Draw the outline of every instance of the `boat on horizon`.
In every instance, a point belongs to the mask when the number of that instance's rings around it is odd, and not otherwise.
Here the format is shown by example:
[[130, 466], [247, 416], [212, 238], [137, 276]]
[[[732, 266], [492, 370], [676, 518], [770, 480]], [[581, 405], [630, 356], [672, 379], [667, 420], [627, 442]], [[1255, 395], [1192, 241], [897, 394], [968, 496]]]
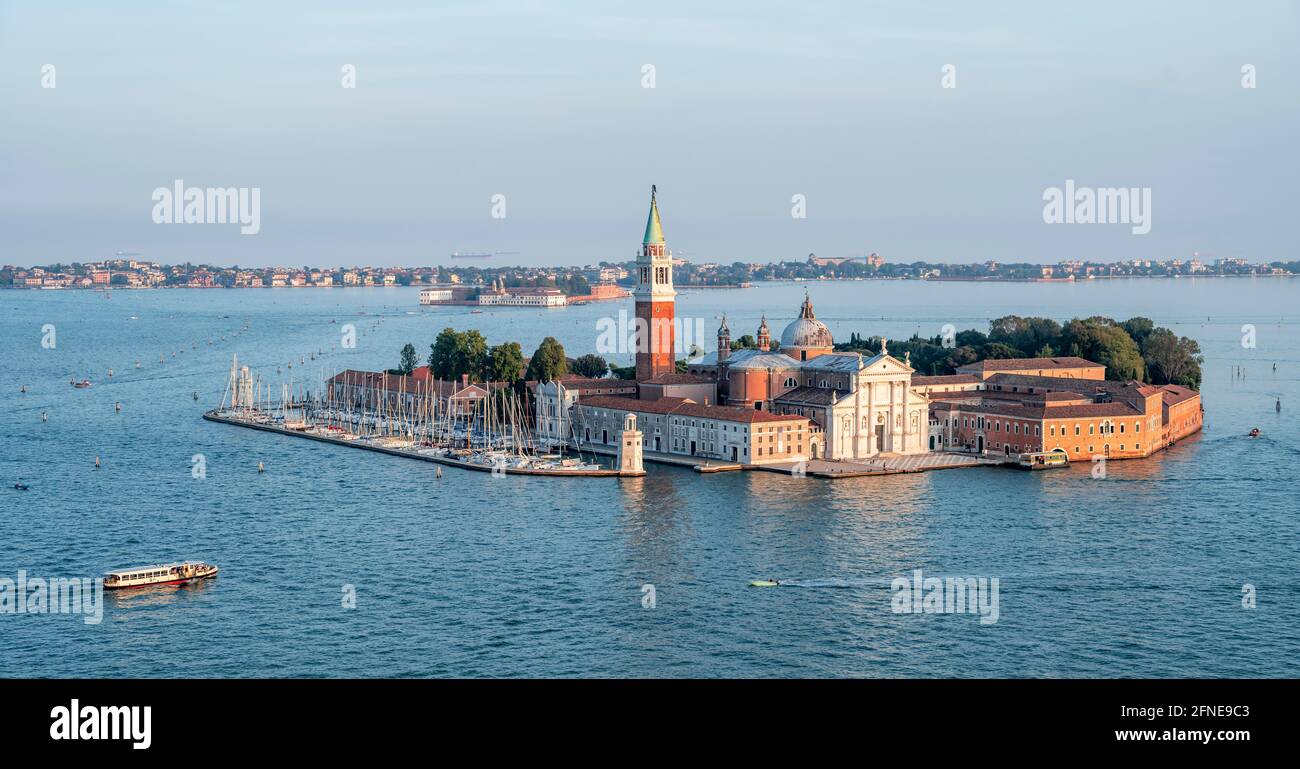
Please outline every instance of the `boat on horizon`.
[[168, 585], [181, 585], [215, 576], [219, 567], [202, 562], [187, 562], [139, 567], [105, 572], [103, 584], [105, 590], [134, 589]]

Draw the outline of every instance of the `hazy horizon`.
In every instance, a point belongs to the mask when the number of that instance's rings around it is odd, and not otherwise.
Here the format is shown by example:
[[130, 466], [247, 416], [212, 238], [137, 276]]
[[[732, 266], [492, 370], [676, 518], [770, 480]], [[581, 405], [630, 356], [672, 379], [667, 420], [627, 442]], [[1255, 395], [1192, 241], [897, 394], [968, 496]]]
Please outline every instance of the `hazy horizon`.
[[[333, 3], [130, 3], [117, 7], [0, 2], [0, 94], [8, 106], [0, 158], [0, 264], [84, 263], [131, 251], [150, 261], [243, 265], [573, 265], [630, 259], [642, 239], [651, 183], [657, 185], [668, 246], [692, 262], [766, 262], [879, 253], [891, 262], [1002, 262], [1239, 257], [1258, 262], [1298, 258], [1290, 225], [1297, 157], [1300, 14], [1291, 2], [1265, 2], [1243, 7], [1205, 3], [1097, 4], [1086, 11], [1011, 2], [997, 9], [813, 3], [795, 8], [773, 3], [578, 3], [557, 13], [538, 2], [392, 4], [380, 9]], [[260, 188], [260, 232], [242, 236], [237, 225], [155, 225], [151, 193], [179, 179], [192, 186]], [[1069, 180], [1082, 186], [1151, 188], [1151, 230], [1144, 236], [1121, 224], [1046, 225], [1042, 193]], [[451, 260], [452, 251], [520, 252], [484, 260]], [[793, 195], [806, 195], [807, 218], [791, 217]], [[356, 66], [356, 88], [341, 88], [344, 65]], [[506, 218], [492, 218], [492, 196], [505, 195]], [[1243, 65], [1255, 66], [1256, 88], [1243, 88]], [[948, 64], [956, 66], [956, 88], [940, 85]], [[42, 87], [46, 64], [55, 66], [56, 87]], [[642, 87], [646, 64], [654, 65], [654, 88]]]

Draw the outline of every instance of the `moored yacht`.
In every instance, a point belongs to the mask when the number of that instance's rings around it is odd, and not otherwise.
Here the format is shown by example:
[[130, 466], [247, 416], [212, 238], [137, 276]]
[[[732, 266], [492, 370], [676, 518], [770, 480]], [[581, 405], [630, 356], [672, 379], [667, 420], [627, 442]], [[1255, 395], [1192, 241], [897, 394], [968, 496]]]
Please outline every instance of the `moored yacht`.
[[215, 565], [198, 562], [187, 562], [141, 567], [106, 572], [104, 578], [104, 590], [142, 588], [163, 585], [180, 585], [217, 575], [218, 569]]

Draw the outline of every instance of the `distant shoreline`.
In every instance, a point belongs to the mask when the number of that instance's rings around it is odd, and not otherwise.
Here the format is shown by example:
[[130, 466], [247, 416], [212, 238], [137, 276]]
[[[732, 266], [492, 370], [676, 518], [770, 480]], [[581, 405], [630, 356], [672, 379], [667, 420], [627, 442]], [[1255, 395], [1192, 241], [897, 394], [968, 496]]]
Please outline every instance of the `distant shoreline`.
[[[1199, 280], [1222, 279], [1292, 279], [1300, 276], [1293, 273], [1272, 274], [1130, 275], [1096, 275], [1078, 279], [1058, 278], [1020, 278], [987, 276], [917, 277], [873, 277], [801, 279], [797, 278], [758, 280], [746, 284], [692, 285], [677, 285], [679, 290], [734, 290], [752, 288], [760, 284], [803, 284], [893, 281], [948, 283], [1082, 284], [1094, 281], [1111, 280]], [[43, 292], [97, 292], [174, 290], [183, 289], [206, 290], [253, 290], [368, 289], [419, 289], [437, 287], [431, 284], [411, 284], [407, 285], [375, 285], [369, 286], [325, 285], [277, 286], [198, 286], [186, 285], [62, 287], [24, 286], [0, 286], [0, 290]], [[590, 295], [576, 295], [569, 298], [570, 305], [623, 299], [627, 296], [594, 298]], [[449, 305], [479, 305], [471, 301], [448, 301], [436, 303], [430, 306]]]

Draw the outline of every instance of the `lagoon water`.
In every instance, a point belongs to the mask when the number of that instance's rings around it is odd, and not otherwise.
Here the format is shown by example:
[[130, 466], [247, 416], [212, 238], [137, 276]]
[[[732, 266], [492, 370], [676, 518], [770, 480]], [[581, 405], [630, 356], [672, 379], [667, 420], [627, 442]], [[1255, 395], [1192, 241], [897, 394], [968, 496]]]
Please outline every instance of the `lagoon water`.
[[[313, 383], [339, 369], [391, 367], [407, 341], [424, 353], [442, 327], [479, 328], [491, 343], [517, 339], [529, 354], [545, 334], [559, 337], [571, 356], [595, 350], [598, 320], [631, 308], [628, 302], [555, 309], [419, 308], [416, 288], [2, 292], [0, 400], [5, 426], [0, 461], [4, 513], [0, 576], [82, 577], [128, 566], [198, 557], [221, 565], [220, 577], [202, 586], [107, 596], [99, 625], [68, 615], [0, 614], [0, 677], [36, 677], [969, 676], [1294, 676], [1300, 673], [1300, 427], [1300, 286], [1293, 279], [1100, 280], [1076, 285], [871, 282], [760, 285], [749, 289], [681, 292], [677, 313], [702, 323], [707, 348], [723, 311], [734, 336], [752, 332], [765, 312], [776, 336], [796, 313], [806, 287], [835, 336], [937, 334], [945, 324], [982, 330], [997, 315], [1148, 317], [1198, 341], [1205, 353], [1204, 433], [1148, 460], [1111, 463], [1103, 480], [1081, 466], [1041, 474], [982, 468], [830, 482], [755, 472], [700, 476], [687, 469], [652, 465], [640, 479], [500, 478], [428, 464], [206, 422], [199, 417], [220, 400], [232, 353], [271, 380], [277, 366]], [[889, 582], [916, 569], [928, 576], [998, 577], [999, 621], [982, 625], [977, 616], [895, 614]], [[347, 323], [359, 331], [357, 349], [334, 350]], [[777, 589], [747, 589], [751, 578], [796, 580]], [[1257, 346], [1242, 347], [1243, 324], [1255, 326]], [[345, 584], [356, 589], [356, 609], [341, 605]], [[193, 457], [202, 454], [207, 478], [192, 478]], [[56, 346], [42, 347], [44, 325], [53, 324]], [[1243, 608], [1244, 585], [1254, 586], [1255, 608]], [[92, 389], [74, 390], [69, 378], [92, 378]], [[642, 606], [646, 584], [654, 586], [654, 608]]]

